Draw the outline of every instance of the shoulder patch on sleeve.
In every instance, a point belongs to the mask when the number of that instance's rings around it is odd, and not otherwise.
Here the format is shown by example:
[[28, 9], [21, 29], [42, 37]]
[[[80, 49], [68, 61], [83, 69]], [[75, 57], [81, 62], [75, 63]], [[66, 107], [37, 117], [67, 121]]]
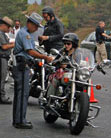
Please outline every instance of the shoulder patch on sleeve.
[[31, 39], [30, 35], [28, 35], [27, 34], [26, 39]]

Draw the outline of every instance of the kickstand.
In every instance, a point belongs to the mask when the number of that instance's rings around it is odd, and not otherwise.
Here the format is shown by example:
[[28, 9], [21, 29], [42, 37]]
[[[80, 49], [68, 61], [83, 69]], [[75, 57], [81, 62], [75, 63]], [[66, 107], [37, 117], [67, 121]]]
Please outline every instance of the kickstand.
[[87, 125], [88, 125], [94, 128], [98, 128], [100, 126], [95, 126], [91, 121], [87, 121]]

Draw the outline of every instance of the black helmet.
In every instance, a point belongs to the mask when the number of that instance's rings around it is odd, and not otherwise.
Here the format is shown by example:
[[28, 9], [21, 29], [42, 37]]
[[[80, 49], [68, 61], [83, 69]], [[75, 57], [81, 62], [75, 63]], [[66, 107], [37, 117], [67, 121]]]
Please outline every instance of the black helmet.
[[42, 9], [42, 13], [46, 13], [50, 16], [53, 17], [51, 16], [55, 16], [53, 8], [49, 7], [51, 6], [47, 6]]
[[67, 41], [71, 41], [73, 45], [74, 48], [77, 48], [78, 46], [79, 39], [77, 35], [74, 33], [68, 33], [64, 35], [62, 39], [64, 41], [62, 42]]

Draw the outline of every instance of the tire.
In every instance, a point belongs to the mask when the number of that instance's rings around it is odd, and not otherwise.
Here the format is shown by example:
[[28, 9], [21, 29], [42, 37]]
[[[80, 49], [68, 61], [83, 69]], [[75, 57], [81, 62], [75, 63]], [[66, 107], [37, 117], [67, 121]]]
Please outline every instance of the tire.
[[74, 105], [75, 103], [74, 107], [74, 111], [75, 112], [71, 113], [70, 123], [69, 121], [70, 127], [70, 131], [72, 135], [79, 135], [83, 129], [86, 123], [88, 115], [89, 109], [89, 98], [87, 93], [81, 92], [80, 94], [76, 95], [76, 99]]
[[51, 124], [55, 122], [58, 118], [58, 116], [54, 115], [53, 115], [46, 110], [44, 108], [44, 118], [47, 123]]

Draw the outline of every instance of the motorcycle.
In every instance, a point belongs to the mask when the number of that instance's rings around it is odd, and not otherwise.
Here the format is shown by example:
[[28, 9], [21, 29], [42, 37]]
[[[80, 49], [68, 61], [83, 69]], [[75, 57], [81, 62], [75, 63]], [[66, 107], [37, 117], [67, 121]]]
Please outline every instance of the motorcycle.
[[[47, 76], [49, 70], [48, 70], [46, 65], [48, 64], [44, 62], [46, 61], [43, 59], [34, 59], [32, 66], [30, 70], [31, 72], [30, 87], [30, 91], [29, 96], [31, 96], [35, 98], [39, 98], [40, 100], [41, 101], [43, 96], [44, 95], [47, 84], [46, 80]], [[45, 46], [38, 46], [40, 45], [36, 42], [35, 41], [36, 47], [36, 51], [37, 51], [42, 54], [49, 55], [45, 52], [44, 47]], [[40, 103], [38, 104], [42, 104], [42, 102], [38, 102]], [[52, 56], [51, 53], [50, 56]]]
[[[9, 77], [12, 77], [12, 73], [13, 63], [13, 48], [11, 51], [10, 59], [9, 57], [8, 64], [8, 68], [7, 75], [5, 81], [7, 83], [9, 79]], [[6, 33], [6, 34], [8, 37], [9, 38], [9, 42], [15, 42], [15, 39], [9, 36], [10, 35]]]
[[9, 60], [8, 61], [8, 68], [7, 75], [5, 81], [7, 83], [9, 79], [9, 77], [12, 77], [12, 73], [13, 63], [12, 55], [11, 55]]
[[[30, 68], [31, 73], [30, 86], [30, 91], [29, 96], [31, 96], [35, 98], [39, 98], [41, 93], [41, 92], [45, 90], [45, 84], [44, 86], [45, 82], [44, 84], [45, 80], [45, 70], [44, 65], [43, 67], [45, 61], [43, 60], [45, 59], [34, 59], [32, 65], [31, 70]], [[46, 55], [44, 48], [45, 47], [40, 47], [37, 41], [36, 43], [35, 41], [36, 49], [39, 53], [43, 54], [45, 53]]]
[[[47, 66], [47, 68], [51, 69], [50, 73], [48, 77], [48, 85], [44, 97], [46, 101], [42, 108], [43, 108], [43, 113], [44, 119], [48, 124], [54, 123], [60, 116], [60, 118], [69, 120], [69, 126], [71, 134], [75, 135], [79, 135], [82, 131], [83, 130], [85, 125], [87, 124], [92, 126], [95, 127], [91, 122], [91, 120], [95, 119], [98, 115], [100, 111], [101, 107], [91, 104], [89, 100], [91, 93], [91, 86], [94, 87], [99, 90], [102, 87], [98, 84], [99, 85], [93, 85], [91, 82], [91, 76], [93, 73], [96, 67], [94, 63], [94, 56], [89, 50], [81, 48], [83, 49], [76, 50], [75, 57], [76, 57], [74, 62], [70, 61], [69, 57], [61, 55], [57, 50], [52, 50], [57, 54], [59, 54], [60, 59], [55, 59], [52, 64], [52, 65]], [[58, 69], [53, 65], [57, 62], [56, 67], [59, 63], [61, 67], [62, 62], [68, 65], [64, 68], [59, 67]], [[94, 113], [96, 109], [96, 114], [89, 114], [92, 113], [94, 110]], [[50, 91], [54, 93], [50, 95]]]

